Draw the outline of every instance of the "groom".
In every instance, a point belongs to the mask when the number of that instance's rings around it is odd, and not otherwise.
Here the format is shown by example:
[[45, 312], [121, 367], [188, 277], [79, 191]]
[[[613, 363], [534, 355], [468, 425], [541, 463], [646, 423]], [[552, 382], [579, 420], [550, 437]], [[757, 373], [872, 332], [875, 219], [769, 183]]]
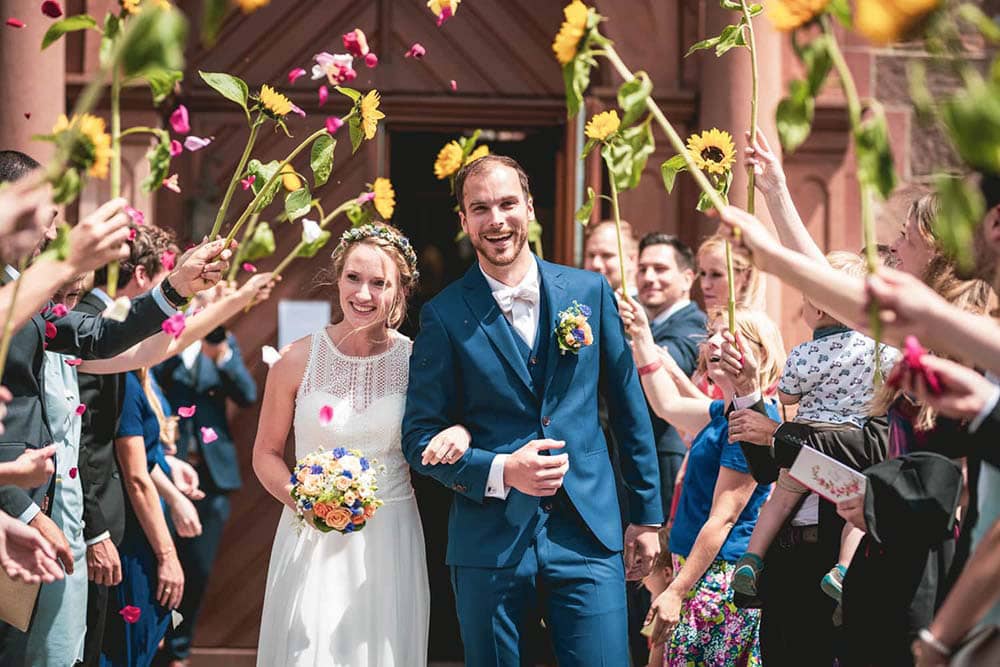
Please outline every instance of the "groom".
[[[561, 666], [622, 665], [628, 662], [625, 580], [647, 573], [658, 550], [656, 529], [662, 520], [657, 462], [648, 412], [611, 289], [601, 275], [538, 261], [526, 246], [528, 225], [534, 214], [526, 173], [514, 159], [490, 155], [464, 166], [455, 179], [461, 222], [477, 253], [478, 263], [424, 307], [412, 357], [403, 433], [403, 450], [412, 467], [454, 490], [447, 549], [467, 666], [520, 666], [527, 622], [543, 612]], [[598, 416], [598, 386], [606, 394], [611, 425], [620, 443], [623, 476], [628, 487], [629, 523], [623, 542], [614, 476]], [[562, 353], [555, 332], [557, 319], [576, 302], [580, 305], [593, 336], [572, 338], [575, 350]], [[467, 428], [472, 444], [460, 457], [448, 454], [451, 444], [433, 436], [455, 423]]]

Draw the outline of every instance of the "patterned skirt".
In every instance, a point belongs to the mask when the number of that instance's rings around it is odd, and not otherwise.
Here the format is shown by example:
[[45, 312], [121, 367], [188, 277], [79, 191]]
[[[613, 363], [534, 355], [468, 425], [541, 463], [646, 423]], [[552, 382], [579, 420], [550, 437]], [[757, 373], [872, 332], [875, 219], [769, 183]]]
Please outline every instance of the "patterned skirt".
[[[679, 622], [667, 644], [664, 663], [666, 667], [686, 667], [690, 665], [704, 665], [712, 667], [758, 667], [762, 664], [758, 637], [760, 609], [740, 609], [733, 604], [733, 591], [730, 585], [735, 564], [716, 559], [682, 602]], [[678, 572], [684, 567], [685, 557], [673, 555], [674, 571]]]

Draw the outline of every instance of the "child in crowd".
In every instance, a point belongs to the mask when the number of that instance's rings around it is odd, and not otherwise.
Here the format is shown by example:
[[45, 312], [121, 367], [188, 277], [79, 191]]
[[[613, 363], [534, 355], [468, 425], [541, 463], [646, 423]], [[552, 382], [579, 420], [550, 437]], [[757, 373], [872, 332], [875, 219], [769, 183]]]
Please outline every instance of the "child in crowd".
[[[813, 339], [795, 347], [788, 356], [779, 384], [779, 398], [784, 405], [798, 404], [796, 422], [834, 424], [842, 428], [862, 428], [875, 392], [875, 341], [843, 325], [803, 298], [803, 318], [813, 331]], [[794, 522], [800, 519], [806, 525], [818, 523], [818, 496], [811, 494], [802, 502], [800, 497], [809, 490], [790, 477], [787, 469], [782, 469], [775, 489], [763, 508], [751, 537], [747, 552], [737, 563], [733, 578], [733, 588], [744, 595], [757, 595], [757, 582], [763, 568], [763, 556], [791, 513], [802, 503]], [[864, 532], [846, 523], [842, 536], [838, 562], [822, 579], [821, 588], [839, 603], [841, 598], [843, 577]], [[827, 259], [834, 268], [854, 276], [865, 275], [865, 266], [861, 257], [853, 253], [841, 251], [828, 254]], [[881, 375], [886, 376], [900, 355], [893, 347], [881, 346]]]

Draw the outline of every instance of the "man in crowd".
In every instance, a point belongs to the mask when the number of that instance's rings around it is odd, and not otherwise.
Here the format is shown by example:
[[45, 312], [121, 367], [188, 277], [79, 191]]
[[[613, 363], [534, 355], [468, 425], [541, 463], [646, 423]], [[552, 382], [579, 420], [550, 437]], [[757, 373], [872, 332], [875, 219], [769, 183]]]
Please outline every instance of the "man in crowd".
[[605, 220], [586, 227], [584, 243], [584, 258], [583, 269], [603, 274], [617, 295], [620, 291], [624, 277], [630, 296], [635, 296], [636, 278], [635, 274], [638, 251], [637, 239], [631, 225], [626, 221], [621, 222], [625, 262], [624, 271], [619, 259], [617, 231], [613, 220]]

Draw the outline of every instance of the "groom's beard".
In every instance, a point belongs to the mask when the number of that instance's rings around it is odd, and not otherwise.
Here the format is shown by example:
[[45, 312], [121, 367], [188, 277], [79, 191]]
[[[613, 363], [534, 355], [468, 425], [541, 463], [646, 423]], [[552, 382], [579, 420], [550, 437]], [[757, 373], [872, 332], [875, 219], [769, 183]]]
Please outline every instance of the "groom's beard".
[[470, 236], [470, 240], [479, 257], [494, 266], [508, 266], [518, 259], [527, 242], [527, 233], [526, 228], [510, 230], [511, 236], [509, 240], [507, 249], [499, 252], [494, 248], [492, 243], [483, 237], [494, 232], [483, 232], [476, 236]]

